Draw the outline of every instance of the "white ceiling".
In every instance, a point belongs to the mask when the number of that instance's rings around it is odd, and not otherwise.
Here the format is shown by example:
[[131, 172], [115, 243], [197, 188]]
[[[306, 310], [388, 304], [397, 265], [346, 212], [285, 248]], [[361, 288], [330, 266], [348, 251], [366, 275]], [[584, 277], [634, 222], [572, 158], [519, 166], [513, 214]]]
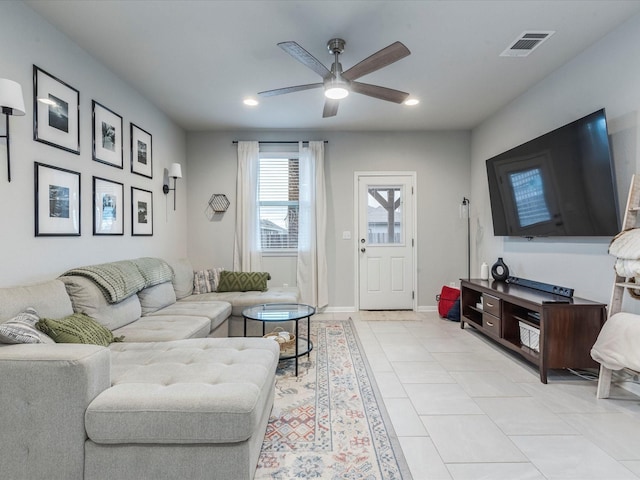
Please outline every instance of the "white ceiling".
[[[25, 2], [99, 61], [129, 83], [186, 130], [237, 129], [392, 130], [470, 129], [640, 11], [640, 0], [547, 0], [527, 0], [319, 1], [304, 1], [78, 0], [29, 0]], [[323, 91], [319, 89], [260, 99], [259, 107], [244, 107], [242, 99], [263, 90], [321, 81], [320, 77], [276, 46], [278, 42], [294, 40], [329, 67], [333, 59], [325, 47], [328, 40], [337, 36], [347, 41], [341, 60], [344, 70], [395, 41], [402, 41], [413, 54], [379, 71], [358, 80], [401, 90], [422, 101], [417, 107], [409, 107], [354, 94], [341, 102], [337, 117], [322, 119]], [[498, 56], [524, 30], [551, 30], [557, 32], [526, 58], [507, 58]]]

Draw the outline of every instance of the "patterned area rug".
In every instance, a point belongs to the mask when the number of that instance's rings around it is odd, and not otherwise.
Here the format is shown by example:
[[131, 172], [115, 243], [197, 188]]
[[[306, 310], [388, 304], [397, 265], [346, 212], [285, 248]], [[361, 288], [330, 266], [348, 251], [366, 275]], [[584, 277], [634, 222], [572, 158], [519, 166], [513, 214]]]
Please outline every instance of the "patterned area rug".
[[306, 355], [299, 359], [299, 376], [295, 377], [293, 359], [281, 362], [278, 369], [275, 403], [267, 429], [256, 473], [255, 479], [311, 479], [410, 480], [411, 476], [381, 399], [351, 320], [341, 321], [320, 321], [311, 319], [311, 336], [314, 348], [308, 359]]

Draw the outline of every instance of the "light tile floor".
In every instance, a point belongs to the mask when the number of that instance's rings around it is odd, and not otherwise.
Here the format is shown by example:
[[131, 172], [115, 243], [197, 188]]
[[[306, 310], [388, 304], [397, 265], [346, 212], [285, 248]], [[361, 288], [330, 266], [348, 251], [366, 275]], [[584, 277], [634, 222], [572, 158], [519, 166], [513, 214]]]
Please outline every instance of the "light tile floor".
[[595, 399], [596, 381], [583, 379], [565, 371], [550, 372], [548, 385], [541, 384], [537, 369], [468, 327], [461, 330], [458, 323], [440, 319], [436, 313], [396, 312], [321, 313], [316, 318], [335, 319], [352, 318], [414, 479], [493, 480], [543, 479], [566, 480], [607, 480], [640, 478], [640, 398], [619, 387], [612, 387], [612, 398], [604, 400]]

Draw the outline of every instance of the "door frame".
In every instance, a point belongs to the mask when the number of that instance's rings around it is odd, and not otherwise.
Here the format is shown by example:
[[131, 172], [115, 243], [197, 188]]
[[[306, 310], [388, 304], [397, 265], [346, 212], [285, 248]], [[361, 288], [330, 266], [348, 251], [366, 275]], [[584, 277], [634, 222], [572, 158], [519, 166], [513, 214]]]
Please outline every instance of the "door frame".
[[418, 280], [417, 269], [418, 261], [417, 248], [418, 242], [417, 233], [417, 173], [414, 171], [354, 171], [354, 214], [353, 218], [354, 230], [353, 240], [355, 288], [354, 293], [354, 306], [356, 311], [360, 311], [360, 279], [359, 233], [359, 181], [360, 177], [398, 177], [396, 176], [410, 177], [411, 181], [413, 208], [412, 218], [406, 220], [411, 223], [412, 229], [413, 249], [412, 276], [413, 286], [412, 311], [417, 311], [418, 299]]

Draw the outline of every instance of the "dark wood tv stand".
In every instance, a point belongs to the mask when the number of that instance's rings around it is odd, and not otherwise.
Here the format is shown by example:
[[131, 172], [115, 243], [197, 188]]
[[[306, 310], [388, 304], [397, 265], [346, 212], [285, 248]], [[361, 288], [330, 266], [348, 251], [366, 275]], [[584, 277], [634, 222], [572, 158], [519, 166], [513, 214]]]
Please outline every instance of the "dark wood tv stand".
[[[590, 355], [590, 351], [606, 318], [606, 305], [577, 297], [567, 298], [517, 285], [490, 280], [468, 279], [461, 279], [461, 328], [468, 324], [506, 348], [519, 354], [527, 360], [538, 366], [541, 382], [547, 384], [547, 373], [549, 369], [573, 368], [574, 369], [599, 367]], [[522, 344], [519, 321], [539, 330], [539, 352]]]

